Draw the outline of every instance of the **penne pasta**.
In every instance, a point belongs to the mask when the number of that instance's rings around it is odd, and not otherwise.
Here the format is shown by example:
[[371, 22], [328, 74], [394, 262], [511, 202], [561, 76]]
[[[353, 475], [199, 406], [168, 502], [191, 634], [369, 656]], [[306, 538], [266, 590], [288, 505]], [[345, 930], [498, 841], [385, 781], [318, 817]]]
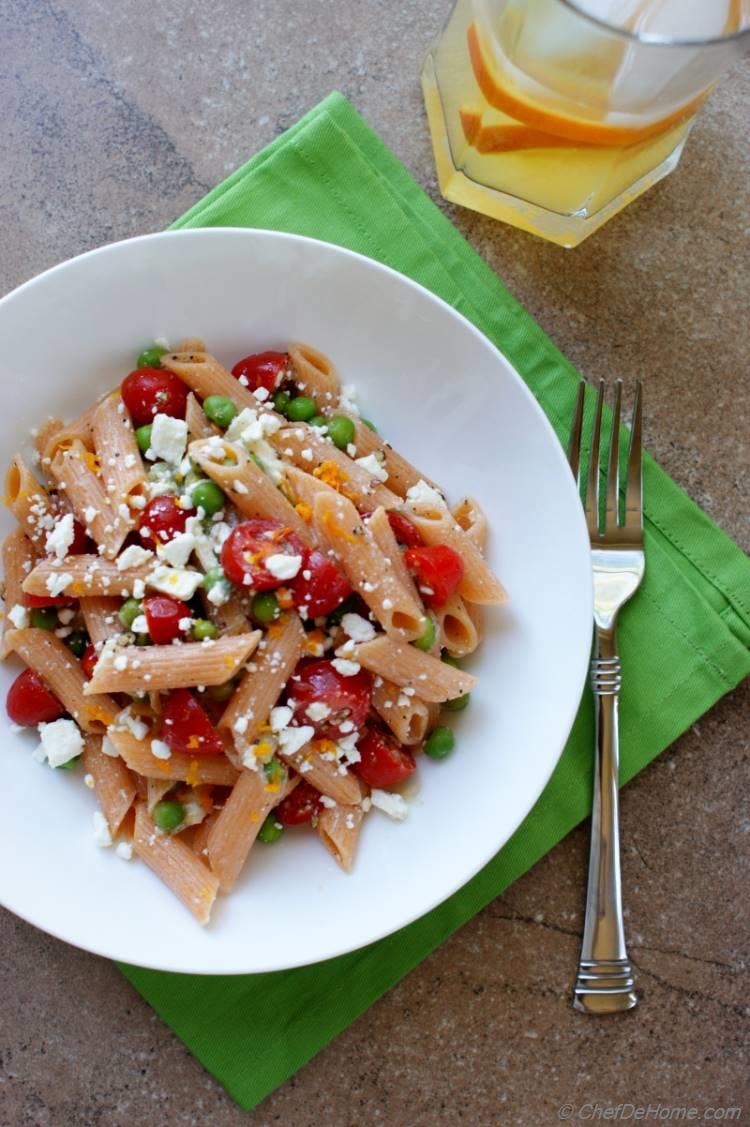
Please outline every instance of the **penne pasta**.
[[195, 441], [213, 436], [221, 432], [209, 421], [195, 395], [191, 392], [187, 398], [186, 413], [189, 441]]
[[282, 493], [248, 455], [240, 445], [223, 440], [220, 448], [215, 438], [192, 443], [189, 448], [189, 455], [209, 477], [217, 483], [244, 516], [275, 520], [294, 531], [306, 546], [313, 547], [313, 541], [309, 527]]
[[289, 359], [292, 367], [294, 380], [301, 393], [314, 399], [320, 408], [334, 407], [338, 402], [340, 391], [340, 381], [335, 367], [326, 355], [306, 344], [298, 343], [289, 345]]
[[[30, 540], [19, 527], [6, 537], [2, 546], [2, 556], [4, 576], [4, 590], [3, 594], [5, 611], [3, 619], [3, 636], [17, 624], [9, 617], [16, 607], [21, 607], [21, 622], [26, 618], [23, 612], [25, 605], [23, 583], [33, 567], [36, 557], [36, 552]], [[4, 657], [6, 652], [5, 642], [0, 652], [0, 657]]]
[[213, 395], [220, 395], [230, 398], [240, 407], [250, 407], [258, 411], [263, 410], [262, 405], [249, 389], [244, 386], [221, 365], [217, 359], [205, 351], [187, 350], [161, 356], [161, 365], [179, 376], [201, 400]]
[[364, 814], [360, 805], [342, 805], [337, 803], [335, 807], [322, 809], [318, 815], [316, 827], [320, 839], [342, 869], [348, 873], [352, 869]]
[[85, 526], [108, 559], [113, 559], [117, 554], [132, 524], [129, 511], [123, 503], [121, 512], [111, 502], [98, 471], [98, 458], [89, 452], [77, 438], [68, 449], [59, 449], [51, 463], [50, 472], [57, 482], [78, 519]]
[[62, 563], [53, 559], [45, 559], [39, 562], [29, 574], [23, 585], [24, 591], [29, 594], [48, 595], [54, 576], [70, 576], [69, 584], [63, 589], [66, 595], [77, 598], [118, 595], [124, 598], [130, 597], [139, 584], [144, 586], [153, 569], [153, 561], [136, 567], [119, 569], [115, 561], [106, 560], [96, 555], [68, 556]]
[[364, 468], [311, 427], [304, 424], [297, 424], [280, 429], [269, 440], [283, 458], [318, 478], [347, 497], [360, 509], [370, 511], [381, 505], [387, 509], [395, 508], [401, 505], [401, 499]]
[[157, 829], [147, 810], [145, 803], [137, 802], [136, 808], [133, 844], [134, 851], [177, 896], [201, 924], [207, 924], [219, 887], [218, 880], [187, 844], [179, 838], [160, 833]]
[[479, 503], [472, 497], [466, 496], [450, 510], [456, 522], [483, 553], [485, 553], [488, 535], [488, 529], [486, 517]]
[[425, 618], [422, 606], [407, 587], [401, 584], [391, 559], [382, 557], [377, 546], [352, 503], [341, 495], [321, 494], [315, 498], [313, 509], [313, 525], [320, 539], [333, 551], [349, 581], [362, 597], [385, 630], [408, 640], [420, 637], [424, 630]]
[[484, 559], [480, 548], [473, 537], [464, 530], [444, 505], [439, 508], [423, 503], [406, 502], [404, 512], [416, 527], [427, 545], [439, 544], [449, 546], [461, 556], [464, 564], [464, 575], [458, 587], [458, 594], [468, 601], [485, 605], [495, 605], [507, 602], [507, 593]]
[[437, 706], [427, 702], [418, 697], [404, 694], [401, 687], [381, 677], [376, 677], [372, 698], [372, 706], [393, 733], [399, 742], [407, 746], [413, 746], [422, 743], [437, 720]]
[[230, 891], [234, 886], [265, 819], [271, 811], [296, 786], [297, 780], [286, 777], [282, 782], [269, 780], [261, 768], [257, 771], [242, 770], [225, 804], [208, 833], [206, 848], [210, 868], [217, 876], [222, 890]]
[[[145, 500], [147, 477], [134, 432], [132, 423], [119, 393], [113, 393], [100, 401], [93, 418], [93, 439], [106, 494], [114, 510], [119, 513], [119, 507], [122, 503], [129, 504], [134, 496]], [[133, 523], [132, 517], [128, 523], [131, 528]]]
[[109, 729], [108, 738], [128, 767], [140, 777], [186, 782], [193, 786], [200, 784], [209, 784], [221, 786], [233, 786], [239, 771], [222, 755], [191, 756], [174, 752], [166, 759], [155, 757], [151, 750], [151, 737], [147, 734], [141, 741], [126, 728], [117, 725]]
[[88, 685], [80, 664], [62, 640], [49, 630], [37, 628], [8, 631], [6, 638], [8, 648], [17, 654], [40, 677], [84, 731], [93, 734], [100, 734], [109, 726], [118, 711], [117, 703], [107, 695], [98, 693], [93, 695], [86, 692]]
[[42, 547], [47, 534], [54, 527], [54, 513], [52, 503], [47, 490], [38, 480], [21, 455], [17, 454], [12, 460], [7, 472], [5, 482], [5, 503], [19, 522], [24, 532], [35, 545]]
[[364, 788], [358, 777], [339, 764], [336, 755], [336, 745], [331, 741], [322, 739], [313, 741], [290, 755], [279, 750], [277, 754], [285, 763], [294, 768], [301, 777], [322, 793], [343, 804], [350, 805], [359, 803], [365, 792]]
[[433, 613], [439, 627], [439, 645], [457, 657], [462, 657], [474, 652], [479, 644], [481, 636], [471, 608], [472, 604], [467, 604], [460, 595], [453, 594], [442, 607], [434, 608]]
[[219, 810], [214, 810], [197, 826], [192, 842], [192, 848], [195, 854], [200, 857], [203, 862], [207, 864], [208, 858], [208, 840], [211, 830], [219, 815]]
[[247, 634], [200, 642], [140, 647], [135, 645], [106, 648], [100, 656], [91, 679], [83, 690], [86, 696], [100, 692], [115, 692], [160, 691], [181, 687], [210, 686], [222, 684], [236, 674], [255, 649], [261, 636], [259, 630]]
[[[147, 778], [147, 782], [146, 801], [149, 814], [153, 813], [154, 806], [164, 798], [175, 785], [175, 780], [167, 778]], [[114, 762], [122, 762], [119, 759]]]
[[367, 522], [367, 528], [379, 551], [387, 568], [392, 570], [397, 580], [404, 590], [408, 592], [417, 605], [422, 606], [422, 601], [413, 578], [406, 566], [399, 546], [388, 519], [387, 512], [380, 506], [372, 515]]
[[216, 627], [222, 635], [230, 636], [247, 633], [250, 625], [247, 610], [247, 596], [243, 596], [238, 592], [233, 592], [227, 602], [219, 606], [214, 605], [208, 598], [206, 591], [201, 591], [201, 599], [205, 614]]
[[80, 608], [86, 629], [93, 644], [103, 643], [112, 638], [122, 633], [124, 629], [118, 614], [122, 601], [118, 598], [103, 596], [93, 596], [80, 599]]
[[429, 702], [442, 702], [456, 698], [470, 691], [478, 683], [475, 677], [409, 645], [385, 635], [379, 635], [374, 640], [354, 645], [351, 658], [373, 673], [389, 680], [407, 690], [406, 695], [414, 694]]
[[[48, 423], [41, 431], [36, 441], [37, 449], [41, 456], [42, 466], [47, 469], [59, 451], [70, 448], [76, 441], [81, 443], [87, 450], [93, 451], [93, 419], [99, 404], [99, 400], [71, 422], [54, 427]], [[51, 423], [56, 423], [60, 420], [51, 420]]]
[[122, 759], [109, 756], [101, 750], [102, 740], [100, 736], [88, 735], [84, 741], [83, 764], [85, 771], [92, 776], [96, 795], [112, 835], [116, 835], [136, 797], [136, 786], [132, 774]]
[[422, 480], [437, 488], [431, 480], [398, 453], [393, 447], [355, 415], [344, 412], [355, 425], [355, 437], [356, 457], [362, 457], [374, 453], [382, 457], [384, 466], [388, 473], [388, 488], [401, 497], [405, 497], [408, 490]]

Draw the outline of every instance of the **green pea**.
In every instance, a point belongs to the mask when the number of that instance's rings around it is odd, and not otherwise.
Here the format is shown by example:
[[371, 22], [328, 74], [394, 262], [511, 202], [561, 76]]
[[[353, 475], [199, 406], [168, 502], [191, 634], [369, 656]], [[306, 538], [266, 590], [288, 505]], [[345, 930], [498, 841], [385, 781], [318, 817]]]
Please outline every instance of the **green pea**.
[[299, 396], [291, 400], [287, 408], [286, 414], [290, 421], [297, 422], [306, 422], [313, 418], [317, 413], [317, 407], [314, 400], [305, 396]]
[[279, 822], [273, 814], [269, 814], [265, 820], [258, 834], [258, 840], [266, 844], [271, 844], [277, 841], [283, 835], [284, 829], [283, 825]]
[[327, 432], [332, 441], [337, 448], [344, 450], [354, 441], [355, 433], [355, 428], [353, 422], [345, 416], [334, 416], [328, 421], [327, 428]]
[[468, 706], [471, 694], [467, 693], [463, 695], [443, 703], [442, 708], [448, 711], [457, 712], [462, 711]]
[[275, 595], [269, 592], [258, 593], [252, 600], [251, 605], [251, 611], [255, 619], [262, 624], [266, 625], [270, 623], [280, 615], [280, 608]]
[[327, 621], [329, 625], [339, 625], [343, 618], [348, 613], [352, 613], [357, 612], [360, 607], [359, 597], [355, 594], [351, 594], [338, 607], [328, 614]]
[[125, 628], [129, 630], [132, 626], [134, 621], [142, 612], [142, 602], [134, 598], [128, 598], [122, 605], [118, 613], [119, 620]]
[[198, 483], [192, 491], [192, 499], [196, 508], [202, 508], [207, 516], [212, 516], [224, 508], [226, 499], [222, 490], [212, 480], [206, 480]]
[[425, 626], [422, 635], [412, 643], [417, 648], [423, 651], [429, 651], [434, 644], [436, 636], [436, 624], [434, 619], [428, 615], [425, 619]]
[[157, 827], [163, 831], [168, 832], [173, 832], [183, 823], [185, 816], [184, 806], [179, 802], [174, 800], [162, 800], [155, 805], [153, 811], [153, 820]]
[[218, 395], [213, 395], [206, 398], [203, 403], [203, 409], [208, 419], [222, 429], [226, 429], [230, 424], [237, 414], [237, 408], [233, 401], [227, 397]]
[[222, 684], [206, 687], [205, 694], [212, 700], [219, 702], [223, 702], [229, 699], [232, 695], [235, 689], [235, 681], [231, 679]]
[[453, 732], [449, 727], [439, 726], [432, 731], [425, 742], [423, 749], [425, 754], [431, 758], [436, 759], [442, 759], [448, 756], [455, 746], [455, 737]]
[[327, 418], [321, 415], [316, 415], [307, 422], [311, 427], [327, 428], [328, 422]]
[[263, 764], [264, 772], [270, 783], [276, 783], [280, 785], [286, 781], [287, 777], [287, 772], [285, 766], [279, 759], [274, 756]]
[[208, 620], [202, 619], [196, 619], [193, 623], [191, 630], [194, 641], [202, 641], [208, 639], [215, 639], [218, 635], [218, 631], [215, 625]]
[[142, 351], [138, 357], [136, 367], [139, 369], [147, 367], [160, 367], [161, 357], [166, 354], [169, 350], [159, 345], [154, 345]]
[[275, 410], [283, 415], [286, 415], [288, 407], [291, 401], [291, 397], [288, 392], [281, 390], [275, 393], [273, 397], [273, 405]]
[[364, 425], [369, 429], [375, 433], [378, 433], [377, 428], [373, 422], [367, 419], [363, 418], [361, 420]]
[[82, 756], [78, 755], [64, 763], [58, 764], [56, 769], [61, 770], [73, 770], [80, 760]]
[[88, 644], [89, 639], [87, 633], [82, 630], [75, 631], [63, 640], [75, 657], [81, 658]]
[[52, 607], [37, 608], [32, 608], [29, 615], [31, 627], [52, 631], [59, 627], [59, 622], [56, 610]]
[[152, 431], [152, 424], [147, 424], [140, 427], [135, 430], [135, 435], [138, 446], [142, 453], [145, 454], [150, 447]]
[[204, 589], [208, 592], [217, 584], [225, 581], [225, 576], [223, 570], [217, 566], [209, 569], [204, 575], [203, 584]]

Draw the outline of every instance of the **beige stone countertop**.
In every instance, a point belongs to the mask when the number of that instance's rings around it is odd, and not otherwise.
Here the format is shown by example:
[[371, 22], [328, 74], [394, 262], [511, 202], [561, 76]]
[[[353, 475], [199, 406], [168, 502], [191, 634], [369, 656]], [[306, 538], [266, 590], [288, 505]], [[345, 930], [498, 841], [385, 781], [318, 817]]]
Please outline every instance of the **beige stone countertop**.
[[[748, 286], [750, 282], [750, 71], [742, 64], [726, 79], [698, 120], [679, 170], [576, 250], [567, 252], [439, 200], [418, 81], [421, 60], [450, 9], [449, 0], [156, 0], [0, 0], [3, 50], [0, 71], [0, 293], [80, 251], [163, 227], [332, 89], [341, 89], [573, 362], [588, 376], [645, 380], [648, 447], [664, 467], [746, 551], [750, 543]], [[4, 1127], [236, 1127], [364, 1127], [557, 1123], [559, 1107], [572, 1104], [597, 1123], [608, 1105], [627, 1104], [706, 1108], [744, 1107], [742, 1122], [750, 1115], [747, 958], [748, 818], [746, 805], [750, 692], [747, 683], [722, 701], [622, 793], [623, 861], [628, 940], [643, 997], [637, 1010], [619, 1019], [586, 1019], [571, 1010], [569, 995], [580, 943], [587, 835], [578, 829], [250, 1114], [240, 1110], [110, 964], [48, 937], [6, 913], [0, 914], [0, 1124]]]

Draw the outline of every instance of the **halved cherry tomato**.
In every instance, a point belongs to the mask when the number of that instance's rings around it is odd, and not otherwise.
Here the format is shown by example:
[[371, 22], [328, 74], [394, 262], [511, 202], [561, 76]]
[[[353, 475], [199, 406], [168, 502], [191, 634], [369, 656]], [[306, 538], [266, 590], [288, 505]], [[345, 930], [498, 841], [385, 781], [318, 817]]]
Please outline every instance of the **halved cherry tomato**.
[[96, 546], [90, 537], [89, 537], [83, 524], [74, 518], [73, 527], [73, 540], [68, 550], [68, 554], [73, 555], [79, 555], [91, 553], [96, 551]]
[[295, 533], [277, 521], [260, 519], [250, 519], [237, 525], [224, 542], [221, 553], [221, 563], [226, 576], [236, 585], [256, 591], [272, 590], [288, 580], [274, 576], [265, 566], [264, 560], [274, 555], [302, 556], [303, 565], [307, 550]]
[[139, 523], [139, 529], [141, 538], [146, 545], [153, 548], [155, 538], [162, 543], [166, 543], [178, 534], [185, 531], [188, 512], [178, 506], [176, 498], [170, 495], [162, 495], [152, 499], [142, 511]]
[[426, 605], [436, 607], [444, 605], [460, 584], [464, 573], [464, 564], [459, 554], [447, 545], [433, 545], [407, 549], [403, 555], [406, 565], [416, 576], [420, 592]]
[[58, 606], [69, 606], [74, 605], [75, 599], [63, 596], [36, 595], [25, 593], [23, 595], [23, 605], [28, 608]]
[[254, 391], [261, 387], [271, 392], [277, 389], [286, 377], [289, 370], [289, 358], [287, 353], [271, 351], [267, 351], [256, 354], [252, 354], [237, 362], [232, 369], [232, 373], [239, 381], [243, 385]]
[[406, 517], [397, 511], [389, 510], [387, 514], [390, 525], [393, 532], [399, 542], [410, 547], [421, 547], [424, 543], [422, 536], [414, 524]]
[[[289, 705], [293, 707], [296, 716], [301, 724], [311, 724], [321, 736], [335, 739], [363, 725], [369, 712], [372, 693], [372, 680], [370, 674], [361, 669], [354, 676], [345, 676], [338, 672], [330, 660], [320, 660], [298, 666], [297, 671], [289, 683]], [[330, 711], [327, 716], [319, 720], [312, 720], [306, 712], [312, 703], [324, 703]]]
[[133, 423], [136, 428], [151, 423], [157, 413], [184, 419], [186, 411], [188, 388], [175, 374], [165, 369], [145, 367], [131, 372], [121, 383], [121, 394]]
[[8, 716], [14, 723], [25, 726], [31, 726], [44, 722], [51, 722], [63, 716], [66, 710], [41, 679], [32, 669], [26, 669], [15, 679], [8, 692], [6, 706]]
[[368, 728], [359, 739], [357, 746], [361, 759], [351, 767], [371, 788], [387, 788], [397, 786], [410, 776], [417, 767], [411, 752], [401, 746], [394, 737], [379, 728]]
[[98, 655], [93, 643], [89, 643], [86, 648], [81, 658], [81, 665], [83, 673], [87, 679], [91, 679], [98, 660]]
[[320, 794], [312, 785], [303, 780], [295, 788], [273, 811], [273, 814], [281, 824], [287, 826], [304, 824], [310, 820], [321, 808]]
[[352, 588], [347, 579], [329, 557], [314, 549], [303, 562], [302, 567], [291, 585], [295, 606], [305, 609], [307, 616], [312, 617], [329, 614], [341, 604], [352, 592]]
[[153, 642], [158, 645], [167, 645], [182, 634], [179, 624], [180, 620], [191, 615], [184, 603], [166, 595], [155, 595], [145, 598], [143, 606], [149, 634]]
[[174, 752], [195, 756], [220, 754], [224, 752], [222, 740], [203, 709], [190, 691], [184, 687], [171, 691], [163, 707], [160, 737]]

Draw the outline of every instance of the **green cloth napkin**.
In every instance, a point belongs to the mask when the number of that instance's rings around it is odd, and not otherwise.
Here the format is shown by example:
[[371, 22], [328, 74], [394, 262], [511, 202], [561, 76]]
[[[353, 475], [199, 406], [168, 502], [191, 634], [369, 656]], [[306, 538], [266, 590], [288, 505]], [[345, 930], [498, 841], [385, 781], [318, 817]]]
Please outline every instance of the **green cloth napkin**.
[[[578, 383], [578, 374], [340, 94], [333, 94], [192, 208], [174, 227], [227, 226], [259, 227], [299, 233], [339, 244], [381, 261], [420, 282], [459, 310], [494, 342], [528, 383], [562, 440], [566, 440]], [[430, 952], [536, 862], [589, 813], [592, 787], [592, 728], [590, 703], [585, 700], [563, 757], [539, 802], [508, 844], [472, 881], [431, 913], [392, 936], [343, 957], [289, 972], [242, 976], [208, 977], [176, 975], [123, 966], [129, 980], [241, 1105], [248, 1110], [306, 1062]], [[620, 651], [627, 674], [622, 701], [622, 782], [627, 782], [750, 671], [750, 561], [689, 499], [649, 457], [645, 465], [647, 571], [642, 589], [621, 619]]]

